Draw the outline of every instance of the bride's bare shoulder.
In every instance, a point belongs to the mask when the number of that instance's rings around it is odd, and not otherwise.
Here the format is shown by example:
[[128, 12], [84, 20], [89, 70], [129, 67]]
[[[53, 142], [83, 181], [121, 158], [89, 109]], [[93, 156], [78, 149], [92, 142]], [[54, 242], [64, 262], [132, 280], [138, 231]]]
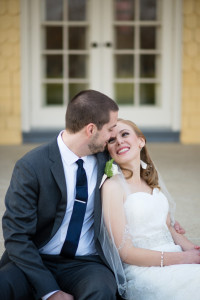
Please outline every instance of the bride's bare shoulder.
[[106, 180], [102, 187], [102, 191], [101, 198], [104, 205], [114, 205], [116, 209], [117, 204], [121, 205], [120, 206], [120, 209], [124, 198], [124, 191], [121, 185], [115, 176], [112, 177], [107, 179]]
[[105, 191], [109, 190], [109, 192], [113, 192], [120, 191], [121, 187], [119, 183], [119, 181], [117, 177], [117, 175], [110, 178], [107, 178], [104, 183], [102, 187], [103, 191]]

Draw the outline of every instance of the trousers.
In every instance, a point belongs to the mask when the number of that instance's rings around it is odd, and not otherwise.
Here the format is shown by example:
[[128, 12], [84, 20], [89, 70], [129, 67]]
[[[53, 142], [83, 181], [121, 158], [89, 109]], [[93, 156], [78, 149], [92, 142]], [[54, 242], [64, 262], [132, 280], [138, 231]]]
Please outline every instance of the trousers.
[[[95, 255], [91, 256], [84, 256], [76, 257], [73, 259], [67, 258], [57, 255], [41, 255], [44, 264], [51, 272], [56, 280], [62, 291], [72, 294], [76, 300], [111, 300], [120, 299], [117, 295], [117, 288], [114, 276], [110, 269], [101, 261], [100, 257]], [[36, 299], [31, 285], [24, 274], [12, 261], [0, 268], [0, 299], [7, 300], [31, 300]]]

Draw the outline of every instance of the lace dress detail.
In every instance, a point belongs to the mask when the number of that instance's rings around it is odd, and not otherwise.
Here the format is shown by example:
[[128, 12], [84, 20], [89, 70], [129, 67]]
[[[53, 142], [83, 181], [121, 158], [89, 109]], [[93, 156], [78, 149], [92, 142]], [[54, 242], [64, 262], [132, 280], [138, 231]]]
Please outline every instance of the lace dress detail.
[[126, 225], [125, 228], [122, 241], [120, 245], [118, 246], [117, 250], [120, 252], [124, 247], [128, 240], [129, 241], [131, 240], [130, 229], [128, 225]]
[[168, 229], [167, 231], [167, 228], [163, 227], [163, 229], [155, 234], [149, 235], [147, 239], [141, 238], [136, 238], [132, 241], [134, 246], [139, 248], [152, 249], [159, 246], [167, 244], [174, 244], [174, 242], [170, 233]]
[[[200, 300], [200, 265], [190, 264], [176, 265], [166, 266], [162, 268], [158, 267], [140, 267], [132, 265], [124, 264], [124, 270], [127, 281], [127, 299], [132, 300], [189, 300], [193, 298]], [[128, 224], [128, 232], [131, 234], [133, 246], [160, 251], [173, 252], [178, 252], [182, 251], [181, 247], [174, 244], [173, 240], [166, 224], [166, 220], [169, 209], [168, 201], [162, 192], [155, 188], [152, 195], [145, 193], [137, 193], [129, 195], [124, 205]]]

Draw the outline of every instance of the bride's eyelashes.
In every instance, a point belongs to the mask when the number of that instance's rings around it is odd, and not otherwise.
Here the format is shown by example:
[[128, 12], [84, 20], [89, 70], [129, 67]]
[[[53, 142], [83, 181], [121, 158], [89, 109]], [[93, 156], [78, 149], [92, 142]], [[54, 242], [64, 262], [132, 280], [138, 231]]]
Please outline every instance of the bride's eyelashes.
[[122, 133], [122, 137], [125, 137], [130, 135], [130, 133], [125, 131], [125, 132]]
[[111, 137], [108, 141], [108, 144], [114, 144], [116, 140], [116, 138], [115, 137]]

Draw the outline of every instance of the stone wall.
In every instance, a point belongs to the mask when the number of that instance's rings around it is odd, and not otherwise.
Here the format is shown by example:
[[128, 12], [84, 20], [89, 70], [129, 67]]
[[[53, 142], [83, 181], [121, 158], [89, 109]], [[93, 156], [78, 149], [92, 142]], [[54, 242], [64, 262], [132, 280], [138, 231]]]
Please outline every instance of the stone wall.
[[20, 144], [22, 140], [21, 133], [21, 97], [20, 66], [20, 0], [0, 0], [0, 144]]

